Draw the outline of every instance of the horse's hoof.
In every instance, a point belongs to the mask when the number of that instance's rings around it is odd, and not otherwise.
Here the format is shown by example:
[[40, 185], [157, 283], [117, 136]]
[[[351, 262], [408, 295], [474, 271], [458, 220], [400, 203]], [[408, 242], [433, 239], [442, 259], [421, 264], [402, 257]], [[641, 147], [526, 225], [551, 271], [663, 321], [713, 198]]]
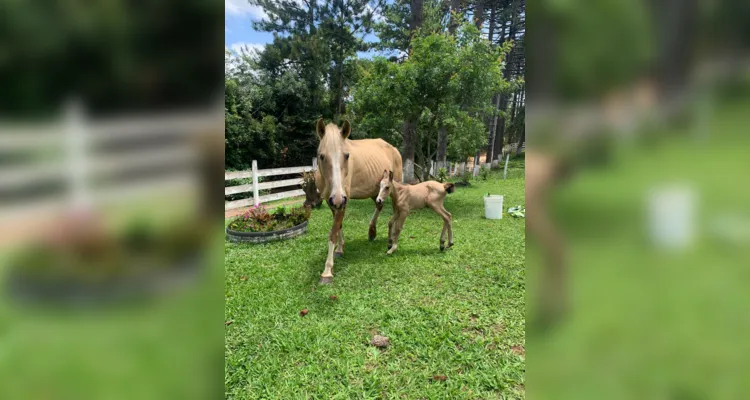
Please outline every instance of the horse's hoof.
[[388, 244], [387, 249], [390, 250], [391, 249], [393, 245], [392, 244]]
[[376, 238], [376, 231], [374, 229], [370, 229], [368, 233], [368, 237], [369, 241], [374, 241]]
[[343, 257], [344, 252], [335, 252], [334, 255], [335, 258], [338, 258]]
[[333, 277], [321, 277], [321, 278], [319, 282], [320, 285], [328, 285], [333, 283]]
[[444, 251], [445, 248], [444, 245], [441, 244], [439, 247], [440, 249], [440, 251]]

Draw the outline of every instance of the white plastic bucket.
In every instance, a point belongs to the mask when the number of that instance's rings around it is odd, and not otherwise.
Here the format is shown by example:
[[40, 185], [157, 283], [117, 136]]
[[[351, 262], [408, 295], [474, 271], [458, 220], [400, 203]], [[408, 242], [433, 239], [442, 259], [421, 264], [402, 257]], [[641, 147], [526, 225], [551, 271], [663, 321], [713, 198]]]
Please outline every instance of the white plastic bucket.
[[675, 186], [671, 187], [663, 187], [652, 191], [648, 199], [648, 206], [650, 235], [655, 244], [661, 248], [684, 249], [693, 243], [695, 232], [696, 196], [694, 191], [688, 187]]
[[489, 195], [484, 197], [485, 218], [490, 219], [502, 219], [503, 203], [504, 195]]

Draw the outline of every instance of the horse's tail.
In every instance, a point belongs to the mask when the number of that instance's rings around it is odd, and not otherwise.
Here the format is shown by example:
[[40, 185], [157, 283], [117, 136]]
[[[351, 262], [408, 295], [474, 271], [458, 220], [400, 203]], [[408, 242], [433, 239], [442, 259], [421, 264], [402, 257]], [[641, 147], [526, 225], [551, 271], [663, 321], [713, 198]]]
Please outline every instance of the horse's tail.
[[453, 183], [447, 182], [443, 184], [443, 186], [447, 193], [453, 193], [455, 190], [455, 186]]

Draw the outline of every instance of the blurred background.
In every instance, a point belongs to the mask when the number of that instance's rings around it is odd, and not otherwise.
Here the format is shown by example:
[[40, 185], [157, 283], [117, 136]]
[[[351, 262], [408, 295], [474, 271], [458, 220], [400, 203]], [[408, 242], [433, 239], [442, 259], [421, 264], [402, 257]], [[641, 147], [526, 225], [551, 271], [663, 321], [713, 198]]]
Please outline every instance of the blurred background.
[[0, 10], [0, 382], [0, 398], [14, 399], [163, 398], [211, 398], [223, 394], [223, 269], [222, 200], [223, 162], [223, 2], [205, 0], [128, 2], [116, 0], [87, 2], [2, 2]]
[[750, 350], [746, 336], [750, 318], [745, 309], [750, 300], [747, 287], [750, 258], [750, 157], [746, 156], [750, 143], [750, 2], [742, 1], [607, 0], [590, 2], [574, 1], [529, 1], [527, 60], [527, 203], [528, 271], [527, 390], [530, 398], [613, 399], [662, 399], [741, 398], [750, 388]]

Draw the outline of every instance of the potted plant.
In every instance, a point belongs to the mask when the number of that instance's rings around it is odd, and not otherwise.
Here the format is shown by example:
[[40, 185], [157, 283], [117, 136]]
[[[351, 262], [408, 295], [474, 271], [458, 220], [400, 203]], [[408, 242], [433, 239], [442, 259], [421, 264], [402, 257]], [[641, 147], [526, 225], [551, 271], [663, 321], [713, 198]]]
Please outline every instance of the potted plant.
[[270, 213], [263, 205], [256, 205], [232, 220], [226, 230], [228, 240], [235, 242], [241, 242], [262, 243], [296, 237], [306, 232], [310, 213], [310, 207], [300, 207], [287, 210], [285, 207], [279, 207]]
[[315, 175], [314, 171], [308, 171], [303, 173], [302, 174], [302, 183], [301, 185], [306, 197], [304, 204], [305, 207], [309, 207], [320, 208], [322, 201], [320, 194], [317, 189], [315, 179]]
[[448, 178], [448, 174], [446, 169], [444, 168], [439, 168], [437, 178], [440, 183], [446, 182]]
[[472, 172], [467, 169], [460, 176], [460, 180], [455, 183], [456, 186], [471, 186], [470, 181], [473, 177]]
[[37, 302], [48, 302], [58, 305], [88, 303], [95, 305], [156, 295], [170, 289], [174, 283], [198, 276], [205, 251], [206, 238], [205, 231], [198, 228], [197, 224], [187, 219], [158, 228], [144, 219], [133, 222], [123, 230], [107, 230], [95, 219], [64, 221], [59, 230], [54, 229], [31, 247], [22, 249], [11, 256], [4, 281], [7, 291], [13, 299]]

